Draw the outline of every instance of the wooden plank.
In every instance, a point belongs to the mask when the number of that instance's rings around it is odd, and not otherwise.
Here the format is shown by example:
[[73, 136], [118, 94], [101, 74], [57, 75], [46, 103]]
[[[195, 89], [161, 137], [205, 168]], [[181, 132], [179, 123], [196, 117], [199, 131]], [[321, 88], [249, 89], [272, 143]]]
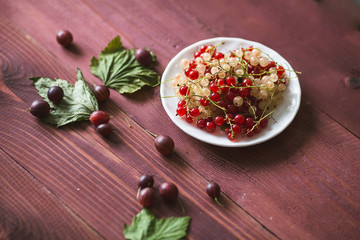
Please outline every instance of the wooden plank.
[[[112, 104], [103, 107], [115, 116], [111, 121], [118, 133], [106, 140], [98, 136], [89, 124], [85, 122], [57, 129], [36, 119], [25, 110], [36, 94], [28, 78], [30, 74], [41, 75], [51, 72], [73, 82], [72, 75], [58, 61], [44, 50], [26, 38], [10, 23], [1, 17], [0, 25], [4, 35], [0, 34], [0, 39], [3, 43], [1, 51], [1, 102], [0, 111], [4, 113], [0, 117], [0, 147], [23, 167], [72, 211], [102, 236], [108, 239], [118, 239], [122, 237], [122, 224], [131, 222], [132, 217], [141, 209], [135, 198], [138, 177], [143, 173], [156, 175], [157, 186], [161, 181], [174, 181], [179, 186], [182, 201], [188, 213], [192, 218], [189, 239], [221, 238], [225, 239], [244, 238], [248, 239], [259, 238], [274, 239], [276, 237], [226, 196], [221, 198], [226, 207], [222, 208], [209, 199], [204, 190], [207, 181], [194, 170], [186, 165], [180, 157], [168, 162], [161, 158], [153, 147], [153, 138], [140, 126], [132, 121], [130, 129], [123, 119], [126, 115], [116, 106]], [[153, 209], [159, 217], [179, 216], [183, 215], [178, 205], [165, 205], [158, 198]], [[107, 146], [114, 146], [118, 154], [107, 151]], [[33, 59], [42, 59], [43, 61], [30, 61]]]
[[41, 184], [30, 174], [4, 152], [0, 150], [1, 167], [0, 174], [0, 239], [95, 239], [101, 239], [102, 237], [66, 206], [52, 193]]
[[[115, 109], [121, 108], [144, 127], [158, 133], [173, 135], [176, 143], [178, 155], [208, 179], [218, 179], [225, 193], [282, 238], [295, 238], [302, 236], [309, 238], [353, 238], [359, 235], [358, 206], [359, 167], [356, 161], [359, 153], [359, 141], [328, 116], [334, 118], [357, 135], [359, 130], [357, 109], [355, 105], [358, 101], [357, 90], [344, 89], [340, 77], [352, 71], [349, 63], [359, 62], [352, 49], [358, 49], [356, 40], [358, 35], [347, 32], [344, 46], [337, 33], [331, 33], [326, 26], [321, 29], [322, 18], [312, 20], [316, 28], [321, 28], [320, 32], [315, 31], [311, 38], [302, 39], [296, 29], [307, 30], [307, 24], [299, 25], [304, 15], [298, 15], [286, 25], [282, 20], [287, 19], [286, 15], [278, 19], [275, 11], [271, 26], [261, 27], [264, 22], [246, 15], [247, 22], [239, 22], [238, 30], [225, 28], [232, 24], [216, 25], [205, 18], [205, 13], [198, 19], [195, 14], [187, 14], [188, 9], [171, 2], [158, 7], [155, 3], [133, 4], [131, 10], [123, 11], [128, 6], [104, 4], [101, 9], [96, 3], [88, 3], [77, 8], [86, 16], [96, 13], [88, 25], [88, 30], [76, 31], [82, 41], [78, 42], [83, 55], [73, 56], [71, 52], [65, 51], [57, 46], [49, 32], [60, 24], [49, 21], [40, 27], [47, 28], [40, 32], [36, 31], [36, 25], [25, 24], [29, 15], [13, 6], [9, 9], [16, 9], [16, 21], [40, 42], [72, 67], [78, 64], [86, 68], [88, 59], [99, 51], [114, 35], [121, 33], [127, 46], [142, 46], [151, 37], [150, 46], [160, 57], [160, 68], [163, 69], [169, 59], [182, 47], [201, 38], [212, 37], [224, 32], [232, 36], [245, 35], [254, 40], [269, 39], [263, 42], [281, 53], [298, 69], [305, 72], [301, 77], [305, 100], [296, 120], [285, 132], [270, 142], [260, 145], [262, 151], [258, 152], [256, 147], [245, 149], [229, 150], [200, 143], [182, 133], [165, 117], [158, 120], [158, 116], [165, 115], [157, 98], [159, 89], [147, 89], [133, 96], [125, 97], [113, 94], [112, 98]], [[328, 55], [329, 49], [335, 49], [339, 46], [351, 55], [338, 65], [334, 63], [332, 54], [320, 68], [321, 77], [316, 77], [321, 61], [316, 61], [314, 66], [309, 64], [308, 56], [303, 49], [307, 49], [317, 57]], [[52, 15], [60, 19], [64, 11], [57, 11], [45, 3], [38, 7], [35, 2], [25, 6], [38, 16], [34, 21], [42, 22]], [[64, 23], [80, 30], [84, 20], [79, 13], [71, 15], [71, 4], [62, 3], [61, 8], [69, 14], [74, 23]], [[174, 33], [155, 21], [153, 17], [162, 21], [178, 24]], [[347, 102], [339, 108], [334, 95], [334, 89], [339, 90], [341, 94], [340, 103]], [[261, 12], [260, 5], [246, 5], [250, 12]], [[297, 43], [300, 48], [289, 48], [282, 50], [284, 43]], [[289, 36], [281, 33], [291, 25], [295, 27]], [[307, 11], [316, 6], [307, 2], [303, 11]], [[332, 81], [329, 87], [321, 88], [326, 76], [326, 81]], [[278, 34], [267, 39], [270, 28]], [[13, 86], [11, 90], [22, 97], [21, 92]], [[160, 15], [155, 16], [145, 9], [152, 9]], [[97, 39], [90, 38], [94, 32], [99, 32]], [[253, 31], [252, 23], [261, 30]], [[143, 17], [134, 19], [135, 12]], [[282, 3], [283, 9], [287, 9], [288, 3]], [[48, 12], [41, 11], [44, 6], [48, 7]], [[147, 109], [145, 117], [140, 109]], [[98, 29], [103, 24], [111, 27]], [[317, 16], [316, 10], [312, 10], [313, 16]], [[135, 162], [134, 164], [146, 167], [141, 163]], [[323, 42], [324, 38], [334, 40]], [[111, 149], [118, 154], [122, 151]], [[174, 49], [172, 43], [177, 43]], [[219, 28], [219, 32], [212, 32]]]
[[[249, 3], [245, 1], [209, 1], [206, 5], [201, 1], [188, 0], [184, 1], [127, 1], [115, 2], [109, 0], [105, 1], [87, 1], [74, 3], [70, 2], [25, 1], [18, 4], [15, 0], [3, 3], [4, 14], [21, 26], [43, 45], [70, 66], [80, 66], [90, 76], [88, 69], [89, 59], [98, 53], [114, 36], [120, 34], [126, 47], [149, 47], [158, 55], [160, 72], [164, 69], [169, 60], [181, 49], [196, 41], [217, 36], [227, 36], [240, 37], [264, 43], [284, 56], [296, 70], [303, 72], [300, 78], [304, 97], [322, 110], [356, 135], [360, 137], [360, 111], [353, 111], [357, 108], [356, 103], [360, 101], [358, 90], [345, 87], [343, 80], [348, 76], [360, 76], [359, 56], [360, 46], [360, 38], [357, 25], [360, 21], [356, 2], [349, 0], [341, 4], [336, 1], [286, 1], [265, 1]], [[66, 28], [72, 30], [76, 45], [75, 51], [65, 51], [55, 41], [56, 30]], [[126, 98], [121, 98], [124, 103], [123, 109], [128, 112], [139, 106], [131, 100], [147, 97], [146, 105], [149, 109], [155, 103], [151, 101], [153, 94], [133, 95], [130, 100]], [[334, 49], [340, 49], [346, 54], [346, 58], [340, 58]], [[94, 78], [89, 78], [94, 82], [99, 82]], [[308, 16], [305, 22], [303, 16]]]

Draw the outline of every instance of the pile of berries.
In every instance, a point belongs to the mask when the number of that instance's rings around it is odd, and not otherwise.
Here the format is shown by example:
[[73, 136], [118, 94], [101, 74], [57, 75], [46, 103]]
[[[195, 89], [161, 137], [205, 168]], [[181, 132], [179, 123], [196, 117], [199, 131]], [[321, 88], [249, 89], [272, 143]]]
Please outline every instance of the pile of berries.
[[258, 49], [251, 46], [245, 49], [241, 48], [224, 53], [218, 51], [214, 45], [204, 46], [199, 49], [190, 60], [184, 59], [180, 62], [184, 72], [176, 74], [171, 83], [176, 92], [176, 96], [181, 100], [178, 103], [176, 112], [178, 116], [183, 117], [190, 123], [196, 123], [199, 128], [203, 128], [210, 132], [214, 132], [219, 126], [226, 134], [228, 139], [233, 140], [237, 135], [250, 137], [260, 132], [262, 128], [266, 127], [269, 119], [275, 108], [283, 99], [282, 94], [289, 84], [289, 80], [286, 76], [284, 68], [273, 61], [264, 53]]

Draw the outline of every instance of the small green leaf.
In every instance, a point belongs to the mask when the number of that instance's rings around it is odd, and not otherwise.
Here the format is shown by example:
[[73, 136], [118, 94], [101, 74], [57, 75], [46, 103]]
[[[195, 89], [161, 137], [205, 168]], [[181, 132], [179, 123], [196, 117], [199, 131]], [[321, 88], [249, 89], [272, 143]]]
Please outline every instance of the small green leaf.
[[185, 238], [187, 229], [190, 223], [191, 218], [187, 216], [185, 217], [172, 217], [165, 219], [157, 219], [152, 212], [148, 209], [144, 209], [133, 218], [132, 225], [128, 225], [124, 224], [124, 238], [132, 240], [141, 240], [145, 239], [150, 240], [175, 240]]
[[[141, 89], [143, 86], [148, 85], [153, 87], [159, 84], [160, 80], [160, 76], [153, 70], [140, 65], [135, 58], [135, 50], [132, 49], [128, 50], [123, 47], [119, 35], [108, 44], [108, 46], [99, 54], [98, 58], [94, 57], [90, 60], [90, 65], [91, 73], [103, 81], [105, 85], [117, 91], [121, 94], [128, 93], [133, 93]], [[156, 61], [156, 56], [151, 52], [154, 61]]]
[[[74, 122], [84, 120], [89, 118], [91, 113], [99, 109], [97, 101], [93, 93], [88, 85], [84, 80], [83, 76], [79, 68], [77, 74], [78, 80], [73, 87], [67, 80], [57, 79], [53, 80], [49, 78], [37, 77], [29, 79], [34, 81], [34, 85], [37, 90], [39, 94], [43, 99], [49, 103], [52, 109], [49, 115], [41, 120], [45, 121], [47, 123], [54, 124], [58, 127]], [[47, 95], [48, 89], [53, 86], [58, 86], [62, 88], [64, 92], [64, 97], [59, 103], [55, 104], [48, 100]]]

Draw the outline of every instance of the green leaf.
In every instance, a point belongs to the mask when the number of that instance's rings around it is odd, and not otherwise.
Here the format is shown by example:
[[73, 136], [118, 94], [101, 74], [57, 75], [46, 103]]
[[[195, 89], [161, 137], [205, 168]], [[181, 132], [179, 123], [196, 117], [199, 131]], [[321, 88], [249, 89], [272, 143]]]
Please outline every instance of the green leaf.
[[[158, 85], [160, 82], [160, 76], [153, 70], [140, 65], [135, 58], [135, 50], [133, 49], [128, 50], [123, 47], [119, 35], [108, 44], [108, 46], [99, 54], [98, 58], [94, 57], [90, 60], [90, 65], [91, 73], [103, 81], [105, 85], [117, 91], [121, 94], [128, 93], [133, 93], [141, 89], [143, 86], [148, 85], [153, 87]], [[156, 61], [156, 56], [151, 52], [154, 61]]]
[[148, 209], [144, 209], [133, 218], [132, 225], [128, 225], [124, 224], [124, 238], [132, 240], [140, 240], [144, 239], [151, 240], [175, 240], [185, 238], [187, 229], [190, 223], [191, 218], [187, 216], [185, 217], [172, 217], [165, 219], [157, 219], [152, 212]]
[[[49, 103], [52, 109], [50, 113], [47, 117], [41, 119], [47, 123], [55, 124], [59, 127], [70, 123], [78, 121], [85, 120], [89, 118], [91, 113], [99, 109], [97, 101], [92, 91], [88, 85], [84, 80], [83, 76], [79, 68], [77, 74], [78, 80], [73, 87], [67, 80], [57, 79], [53, 80], [49, 78], [37, 77], [29, 79], [34, 81], [34, 85], [37, 90], [39, 94], [43, 99]], [[62, 88], [64, 92], [64, 97], [59, 103], [55, 104], [48, 100], [47, 95], [48, 89], [53, 86], [58, 86]]]

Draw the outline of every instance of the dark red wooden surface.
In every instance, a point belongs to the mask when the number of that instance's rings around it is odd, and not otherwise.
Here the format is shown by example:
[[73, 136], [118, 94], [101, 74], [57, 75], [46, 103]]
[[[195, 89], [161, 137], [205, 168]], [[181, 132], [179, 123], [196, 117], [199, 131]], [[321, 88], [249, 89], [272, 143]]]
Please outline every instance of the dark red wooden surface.
[[[360, 77], [360, 6], [354, 1], [323, 0], [319, 1], [185, 1], [6, 1], [2, 0], [0, 18], [0, 156], [0, 239], [122, 239], [122, 225], [129, 222], [141, 208], [135, 199], [137, 179], [142, 173], [155, 174], [157, 184], [163, 181], [172, 181], [178, 184], [181, 199], [186, 209], [186, 214], [192, 217], [188, 239], [358, 239], [360, 235], [360, 157], [359, 90], [346, 87], [343, 81], [346, 76]], [[199, 40], [219, 36], [239, 37], [260, 42], [274, 49], [289, 61], [295, 69], [303, 73], [299, 76], [302, 89], [302, 104], [295, 120], [282, 134], [267, 142], [253, 147], [233, 149], [212, 146], [198, 141], [186, 135], [172, 123], [166, 114], [159, 99], [159, 88], [145, 88], [135, 94], [122, 96], [112, 90], [110, 100], [100, 107], [115, 117], [111, 120], [118, 131], [109, 139], [100, 138], [86, 121], [57, 129], [35, 119], [25, 110], [38, 95], [28, 79], [33, 76], [59, 77], [74, 82], [77, 67], [81, 67], [88, 82], [101, 83], [89, 73], [89, 59], [96, 54], [116, 35], [120, 35], [125, 46], [130, 48], [147, 46], [157, 54], [159, 62], [157, 70], [161, 73], [171, 58], [183, 48]], [[160, 156], [153, 147], [153, 138], [145, 130], [172, 136], [176, 145], [176, 152], [168, 157]], [[222, 200], [226, 205], [222, 209], [206, 196], [204, 188], [208, 180], [215, 180], [222, 188]], [[55, 40], [55, 34], [60, 29], [69, 29], [74, 35], [74, 45], [69, 51], [59, 46]], [[154, 210], [158, 217], [183, 216], [179, 208], [162, 204], [158, 198]], [[132, 124], [129, 129], [124, 117]]]

